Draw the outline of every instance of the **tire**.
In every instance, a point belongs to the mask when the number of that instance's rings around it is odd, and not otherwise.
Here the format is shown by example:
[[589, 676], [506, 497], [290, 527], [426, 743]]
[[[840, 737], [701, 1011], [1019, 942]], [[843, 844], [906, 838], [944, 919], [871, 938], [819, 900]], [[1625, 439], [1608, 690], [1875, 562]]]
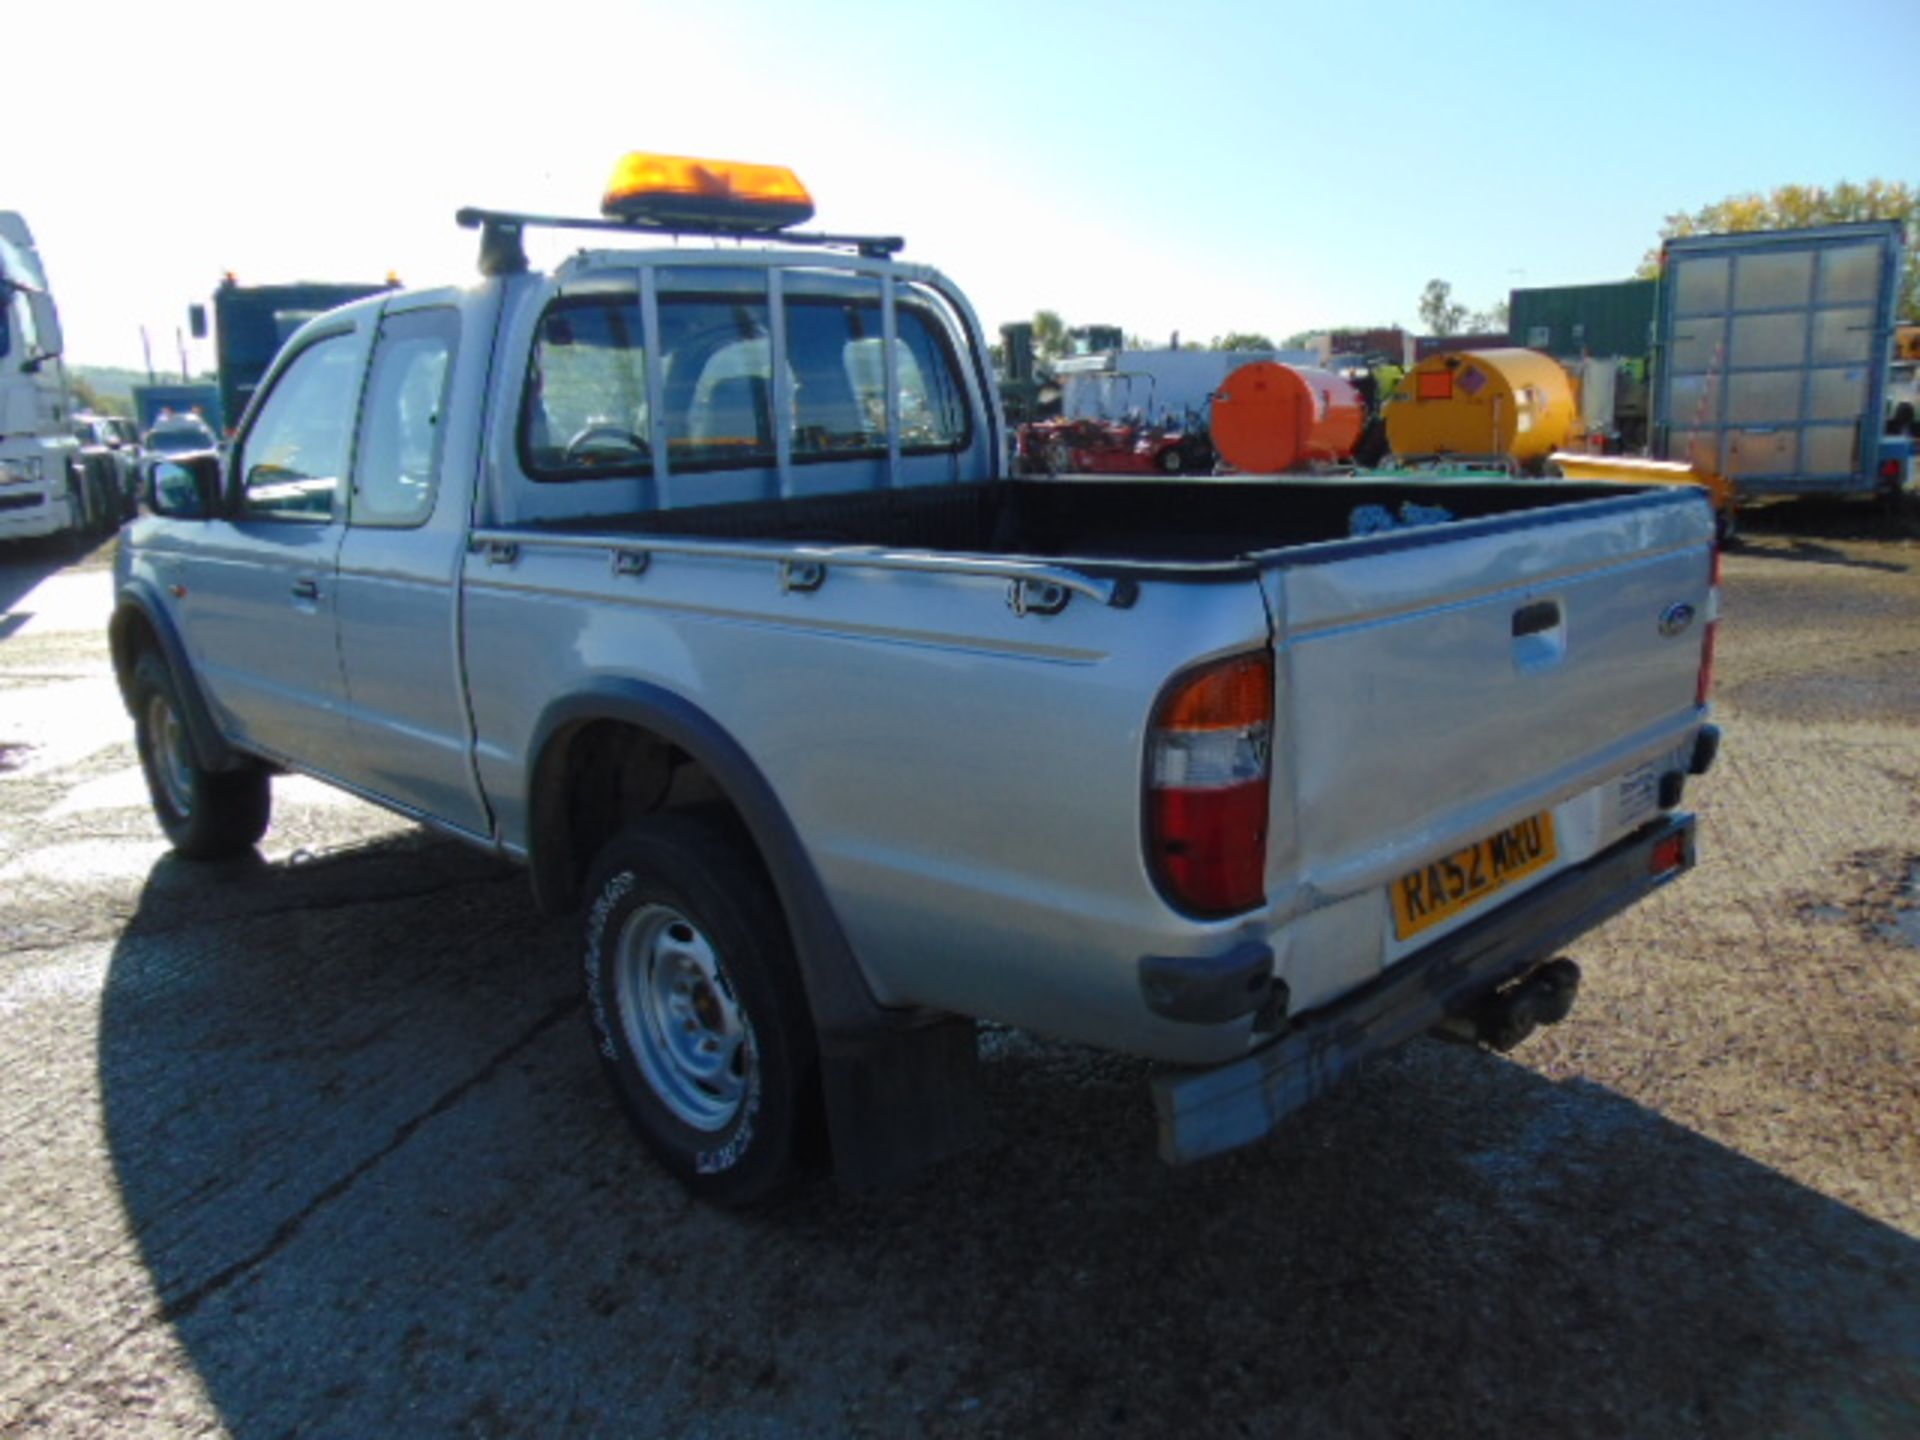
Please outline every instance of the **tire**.
[[68, 495], [73, 521], [68, 540], [82, 553], [91, 549], [101, 532], [101, 502], [97, 480], [92, 465], [82, 458], [72, 462], [69, 471]]
[[1158, 468], [1163, 474], [1176, 475], [1182, 473], [1185, 467], [1185, 457], [1179, 448], [1175, 447], [1162, 452], [1158, 459]]
[[91, 503], [90, 490], [84, 470], [70, 467], [68, 475], [67, 493], [70, 516], [70, 527], [60, 535], [60, 542], [79, 553], [88, 549], [93, 527], [93, 508]]
[[589, 881], [583, 955], [589, 1017], [602, 1063], [633, 1124], [658, 1161], [699, 1199], [727, 1206], [749, 1205], [776, 1196], [798, 1180], [812, 1158], [818, 1126], [816, 1040], [780, 905], [755, 856], [724, 826], [701, 814], [655, 816], [626, 828], [601, 851]]
[[270, 814], [270, 778], [264, 770], [254, 767], [228, 772], [204, 771], [194, 755], [176, 685], [168, 665], [156, 652], [146, 651], [136, 662], [132, 689], [137, 750], [156, 817], [176, 853], [189, 860], [208, 861], [229, 859], [248, 853], [265, 832]]
[[1743, 543], [1738, 526], [1736, 509], [1731, 505], [1717, 511], [1715, 518], [1715, 537], [1717, 545], [1724, 550], [1740, 549]]
[[118, 524], [117, 495], [95, 467], [90, 478], [90, 499], [92, 510], [89, 532], [92, 539], [99, 540], [115, 532]]

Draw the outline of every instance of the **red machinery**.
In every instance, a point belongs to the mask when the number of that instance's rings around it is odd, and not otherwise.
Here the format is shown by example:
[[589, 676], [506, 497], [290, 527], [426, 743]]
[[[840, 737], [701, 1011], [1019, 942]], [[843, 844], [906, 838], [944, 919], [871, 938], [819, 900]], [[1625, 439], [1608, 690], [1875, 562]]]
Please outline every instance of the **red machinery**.
[[1204, 431], [1177, 424], [1149, 424], [1128, 420], [1064, 417], [1021, 426], [1017, 437], [1021, 467], [1026, 473], [1157, 474], [1209, 473], [1213, 465], [1213, 449]]
[[1367, 409], [1357, 389], [1342, 377], [1323, 370], [1259, 360], [1234, 370], [1212, 398], [1211, 435], [1222, 460], [1242, 473], [1278, 473], [1304, 468], [1315, 463], [1349, 460], [1366, 424]]

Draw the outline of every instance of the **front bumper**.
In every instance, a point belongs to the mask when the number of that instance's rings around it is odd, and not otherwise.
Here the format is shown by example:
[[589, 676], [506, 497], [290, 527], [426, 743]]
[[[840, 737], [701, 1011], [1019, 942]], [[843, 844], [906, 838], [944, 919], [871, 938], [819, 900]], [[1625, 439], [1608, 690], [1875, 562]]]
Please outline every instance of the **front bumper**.
[[65, 494], [48, 492], [35, 485], [0, 487], [0, 540], [37, 538], [57, 534], [73, 527], [69, 505]]
[[[1665, 815], [1614, 846], [1402, 961], [1376, 980], [1333, 1003], [1297, 1018], [1279, 1039], [1239, 1060], [1214, 1069], [1161, 1076], [1151, 1085], [1159, 1121], [1160, 1153], [1169, 1163], [1185, 1163], [1251, 1143], [1274, 1131], [1282, 1120], [1351, 1075], [1368, 1061], [1393, 1051], [1554, 954], [1559, 948], [1669, 883], [1694, 865], [1694, 817]], [[1670, 855], [1678, 836], [1679, 863], [1661, 872], [1653, 869], [1656, 848], [1666, 844]]]

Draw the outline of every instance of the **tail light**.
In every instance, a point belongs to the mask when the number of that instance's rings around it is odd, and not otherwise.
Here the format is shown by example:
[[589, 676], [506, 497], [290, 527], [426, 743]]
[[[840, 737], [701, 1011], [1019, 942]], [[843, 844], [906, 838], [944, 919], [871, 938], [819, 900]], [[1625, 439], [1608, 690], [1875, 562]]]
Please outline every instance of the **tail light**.
[[1723, 567], [1723, 556], [1717, 544], [1712, 553], [1707, 614], [1702, 639], [1701, 657], [1696, 690], [1696, 707], [1703, 707], [1707, 704], [1712, 685]]
[[1148, 866], [1163, 895], [1180, 910], [1203, 916], [1227, 915], [1252, 908], [1264, 901], [1273, 707], [1273, 659], [1264, 651], [1213, 664], [1178, 678], [1161, 698], [1148, 738], [1146, 773]]
[[1880, 479], [1890, 482], [1898, 482], [1902, 477], [1902, 462], [1896, 458], [1887, 458], [1880, 463]]
[[1665, 837], [1656, 844], [1649, 854], [1649, 874], [1661, 875], [1687, 866], [1690, 862], [1688, 847], [1688, 834], [1676, 833]]

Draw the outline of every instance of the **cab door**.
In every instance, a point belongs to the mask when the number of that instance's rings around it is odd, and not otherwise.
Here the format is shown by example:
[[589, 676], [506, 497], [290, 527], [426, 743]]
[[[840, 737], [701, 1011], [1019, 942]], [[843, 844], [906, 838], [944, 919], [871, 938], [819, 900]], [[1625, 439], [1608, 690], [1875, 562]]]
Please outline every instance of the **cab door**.
[[372, 325], [371, 314], [326, 327], [302, 340], [298, 351], [278, 366], [267, 393], [234, 445], [228, 470], [231, 495], [223, 517], [207, 522], [182, 565], [178, 601], [186, 643], [226, 731], [248, 749], [325, 774], [336, 774], [348, 754], [345, 693], [335, 626], [334, 580], [345, 515], [344, 481]]
[[447, 423], [456, 392], [464, 405], [478, 406], [485, 348], [476, 345], [466, 375], [457, 374], [462, 313], [450, 296], [427, 296], [388, 310], [380, 322], [363, 402], [336, 587], [341, 652], [353, 733], [352, 764], [342, 777], [362, 789], [467, 832], [484, 836], [490, 827], [472, 767], [460, 649], [458, 580], [466, 547], [465, 487], [454, 477], [472, 471], [478, 427]]

